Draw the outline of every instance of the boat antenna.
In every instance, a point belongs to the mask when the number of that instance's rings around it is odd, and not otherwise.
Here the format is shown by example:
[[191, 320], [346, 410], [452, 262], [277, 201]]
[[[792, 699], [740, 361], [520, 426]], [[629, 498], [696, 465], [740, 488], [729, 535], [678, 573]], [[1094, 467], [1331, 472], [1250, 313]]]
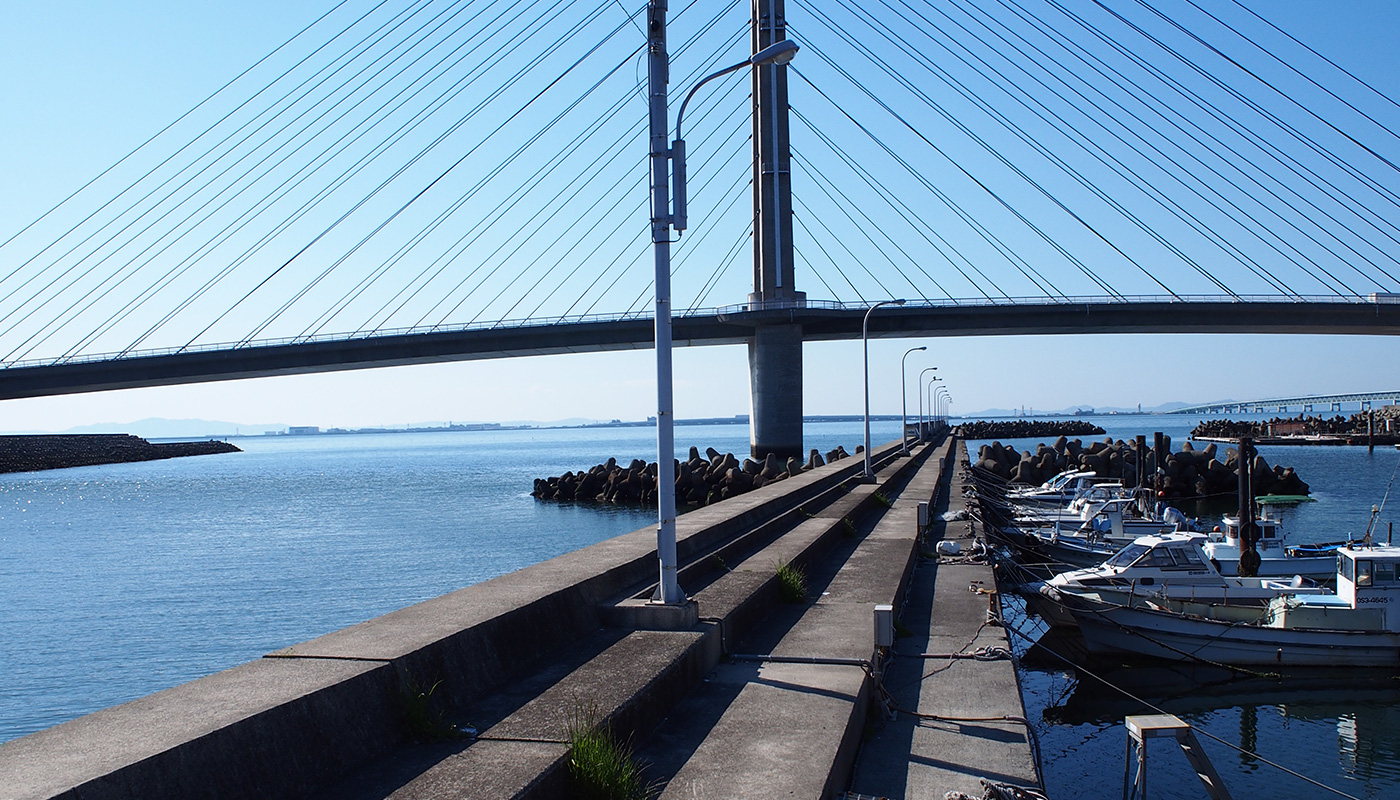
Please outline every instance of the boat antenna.
[[[1369, 544], [1371, 532], [1375, 522], [1386, 503], [1394, 483], [1397, 474], [1400, 474], [1400, 461], [1397, 461], [1396, 467], [1393, 471], [1385, 493], [1379, 506], [1373, 506], [1371, 520], [1368, 526], [1366, 538], [1367, 544]], [[1388, 535], [1388, 544], [1390, 543]]]

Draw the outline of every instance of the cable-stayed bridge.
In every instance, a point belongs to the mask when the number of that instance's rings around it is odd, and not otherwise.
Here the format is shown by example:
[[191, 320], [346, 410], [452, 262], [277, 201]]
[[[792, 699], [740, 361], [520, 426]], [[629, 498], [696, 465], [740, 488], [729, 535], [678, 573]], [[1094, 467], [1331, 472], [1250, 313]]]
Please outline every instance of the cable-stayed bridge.
[[[787, 362], [803, 340], [859, 337], [866, 308], [882, 299], [908, 298], [870, 320], [874, 337], [1084, 332], [1396, 333], [1400, 262], [1394, 102], [1309, 47], [1305, 37], [1238, 3], [1208, 10], [1186, 0], [777, 2], [677, 3], [668, 17], [672, 100], [705, 75], [784, 37], [802, 45], [793, 65], [741, 71], [707, 86], [687, 112], [691, 228], [676, 243], [671, 287], [678, 344], [743, 344]], [[329, 10], [64, 201], [0, 237], [0, 398], [406, 363], [650, 346], [652, 295], [647, 177], [646, 7], [602, 0], [559, 3], [431, 0], [394, 4], [346, 1]]]

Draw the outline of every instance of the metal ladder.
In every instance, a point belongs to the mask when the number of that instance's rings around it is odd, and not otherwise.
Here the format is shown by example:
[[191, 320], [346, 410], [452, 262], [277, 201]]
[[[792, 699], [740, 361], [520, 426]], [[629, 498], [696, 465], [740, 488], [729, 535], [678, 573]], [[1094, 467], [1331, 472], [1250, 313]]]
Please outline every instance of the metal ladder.
[[[1161, 715], [1127, 716], [1124, 721], [1128, 734], [1124, 776], [1123, 800], [1146, 799], [1146, 743], [1148, 739], [1169, 737], [1175, 739], [1212, 800], [1231, 800], [1231, 796], [1201, 746], [1190, 725], [1174, 715]], [[1135, 779], [1131, 774], [1134, 760], [1138, 765]]]

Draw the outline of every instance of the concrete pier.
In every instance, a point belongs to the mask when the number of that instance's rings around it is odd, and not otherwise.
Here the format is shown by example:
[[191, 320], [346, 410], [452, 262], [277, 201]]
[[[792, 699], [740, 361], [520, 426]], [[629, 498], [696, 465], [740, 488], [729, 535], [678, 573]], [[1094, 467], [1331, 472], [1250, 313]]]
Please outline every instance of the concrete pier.
[[[868, 720], [884, 715], [870, 673], [873, 605], [910, 599], [900, 618], [931, 633], [923, 648], [940, 647], [926, 618], [950, 625], [948, 647], [967, 641], [960, 626], [985, 617], [986, 597], [966, 592], [964, 574], [937, 582], [936, 603], [947, 589], [955, 614], [929, 613], [918, 587], [949, 565], [914, 569], [920, 550], [915, 514], [950, 474], [951, 446], [921, 446], [907, 459], [894, 442], [876, 449], [877, 484], [854, 481], [862, 460], [848, 459], [687, 515], [679, 521], [682, 584], [698, 602], [701, 624], [678, 632], [621, 626], [635, 617], [614, 611], [647, 594], [655, 575], [654, 530], [643, 530], [357, 625], [215, 675], [0, 745], [0, 798], [311, 797], [339, 798], [556, 797], [568, 794], [566, 726], [583, 712], [595, 714], [633, 743], [666, 797], [833, 797], [872, 771], [865, 766], [881, 744], [882, 764], [924, 765], [931, 757], [950, 764], [948, 743], [920, 730], [905, 749], [898, 719], [867, 734]], [[480, 731], [476, 739], [415, 742], [405, 724], [407, 690], [432, 686], [449, 720]], [[1026, 773], [989, 764], [982, 749], [990, 741], [1017, 759], [1014, 724], [990, 737], [980, 723], [966, 742], [967, 760], [949, 769], [959, 775], [1003, 777]], [[924, 682], [959, 697], [998, 699], [1019, 710], [1016, 687], [987, 682], [986, 663], [952, 673], [960, 683]], [[812, 592], [807, 603], [779, 603], [778, 562], [806, 568]]]

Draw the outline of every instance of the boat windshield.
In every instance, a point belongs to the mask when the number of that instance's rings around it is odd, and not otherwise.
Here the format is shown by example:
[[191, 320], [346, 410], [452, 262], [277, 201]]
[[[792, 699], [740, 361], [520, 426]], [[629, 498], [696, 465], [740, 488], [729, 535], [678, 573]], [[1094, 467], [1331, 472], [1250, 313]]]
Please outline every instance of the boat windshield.
[[1104, 563], [1105, 567], [1126, 567], [1130, 565], [1145, 553], [1152, 549], [1147, 545], [1135, 543], [1126, 546]]

